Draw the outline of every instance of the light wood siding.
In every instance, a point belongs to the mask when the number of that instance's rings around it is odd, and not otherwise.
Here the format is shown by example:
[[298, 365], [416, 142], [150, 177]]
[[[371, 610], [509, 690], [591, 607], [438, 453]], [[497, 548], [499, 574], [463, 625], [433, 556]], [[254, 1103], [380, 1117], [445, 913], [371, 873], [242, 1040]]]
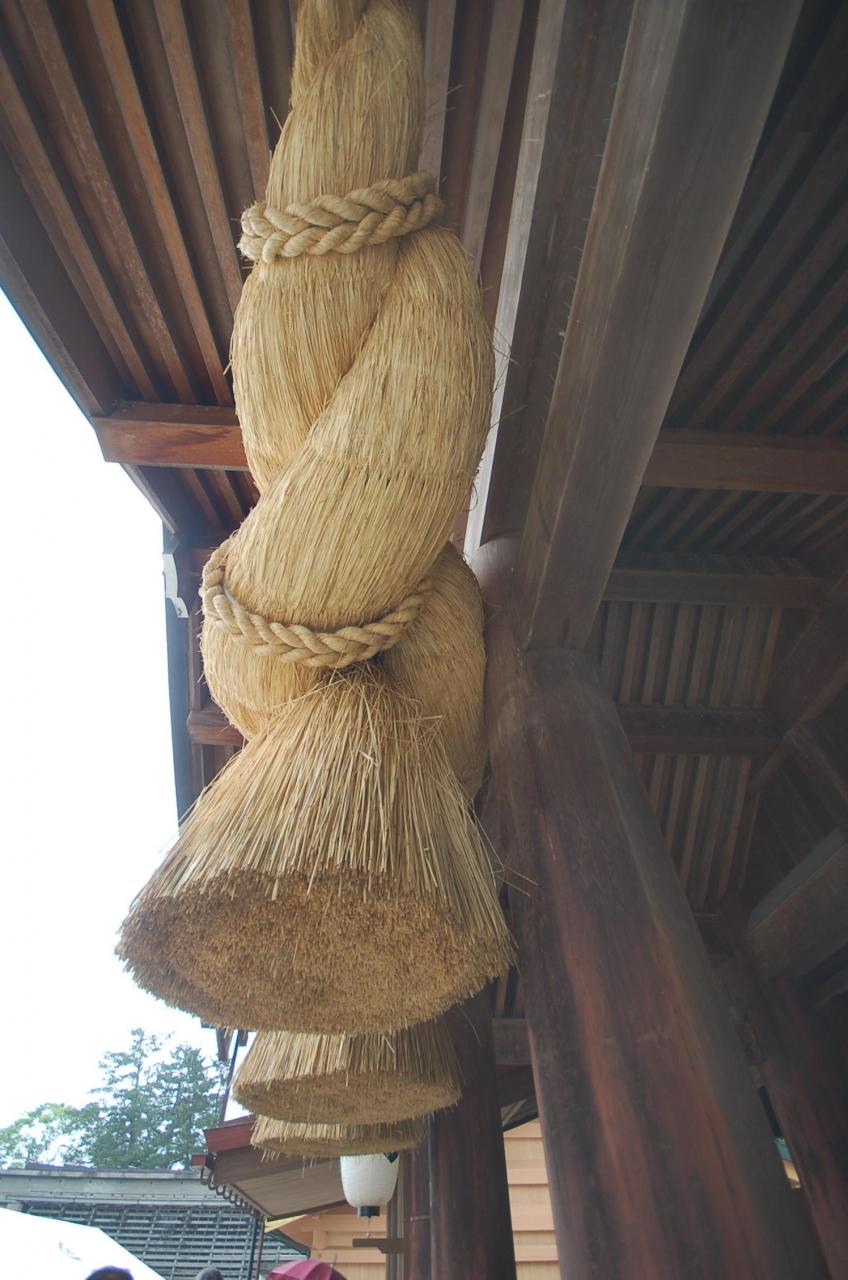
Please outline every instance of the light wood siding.
[[505, 1139], [511, 1210], [518, 1280], [560, 1280], [553, 1226], [553, 1220], [540, 1126], [537, 1120], [507, 1132]]
[[[532, 1121], [505, 1134], [505, 1142], [518, 1280], [559, 1280], [559, 1273], [546, 1168], [539, 1121]], [[352, 1247], [351, 1240], [368, 1235], [386, 1236], [386, 1221], [383, 1215], [370, 1223], [356, 1218], [352, 1208], [337, 1207], [287, 1223], [284, 1229], [291, 1238], [310, 1248], [312, 1258], [337, 1266], [349, 1280], [385, 1280], [385, 1262], [379, 1252]]]
[[385, 1214], [371, 1220], [357, 1219], [354, 1208], [339, 1206], [313, 1215], [306, 1215], [286, 1225], [284, 1229], [289, 1237], [310, 1249], [312, 1259], [328, 1263], [338, 1268], [348, 1280], [385, 1280], [385, 1260], [378, 1250], [354, 1248], [351, 1241], [370, 1235], [383, 1238], [387, 1234]]

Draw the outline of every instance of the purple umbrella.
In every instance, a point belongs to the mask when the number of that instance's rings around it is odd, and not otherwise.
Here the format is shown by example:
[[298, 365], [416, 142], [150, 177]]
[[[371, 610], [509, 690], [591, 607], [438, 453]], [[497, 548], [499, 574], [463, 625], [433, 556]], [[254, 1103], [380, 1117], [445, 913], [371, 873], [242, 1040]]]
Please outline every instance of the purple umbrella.
[[304, 1260], [276, 1268], [268, 1274], [267, 1280], [283, 1280], [283, 1278], [293, 1278], [293, 1280], [345, 1280], [343, 1274], [327, 1263], [308, 1260]]

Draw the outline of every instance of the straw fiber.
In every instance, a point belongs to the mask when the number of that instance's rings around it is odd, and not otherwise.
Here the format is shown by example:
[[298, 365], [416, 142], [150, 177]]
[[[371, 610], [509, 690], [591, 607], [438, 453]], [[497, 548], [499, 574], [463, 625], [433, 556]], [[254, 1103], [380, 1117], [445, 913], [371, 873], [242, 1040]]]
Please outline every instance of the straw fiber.
[[459, 1100], [458, 1068], [449, 1035], [442, 1022], [432, 1022], [394, 1033], [353, 1036], [322, 1036], [281, 1031], [258, 1034], [234, 1082], [233, 1095], [244, 1108], [264, 1116], [291, 1121], [354, 1124], [388, 1123], [412, 1118], [454, 1105]]
[[424, 1136], [423, 1119], [407, 1120], [392, 1124], [355, 1125], [351, 1124], [299, 1124], [257, 1116], [251, 1136], [252, 1145], [269, 1156], [278, 1155], [330, 1158], [345, 1155], [379, 1154], [414, 1148], [420, 1144]]
[[[246, 217], [246, 242], [254, 264], [237, 310], [232, 351], [235, 394], [248, 462], [261, 492], [258, 503], [218, 558], [204, 619], [203, 654], [209, 689], [249, 744], [199, 800], [167, 859], [131, 908], [120, 947], [140, 984], [214, 1022], [263, 1029], [358, 1033], [396, 1029], [429, 1019], [506, 968], [512, 953], [483, 842], [467, 807], [484, 767], [482, 609], [474, 578], [447, 541], [456, 512], [466, 499], [488, 427], [493, 373], [491, 345], [476, 285], [459, 242], [436, 223], [433, 185], [414, 173], [424, 110], [420, 43], [415, 23], [401, 0], [304, 0], [299, 9], [291, 111], [272, 159], [266, 201]], [[334, 251], [312, 233], [348, 225], [371, 229], [355, 252]]]
[[[506, 959], [500, 913], [490, 874], [481, 870], [479, 836], [451, 771], [436, 723], [421, 718], [379, 670], [366, 667], [343, 673], [283, 707], [278, 720], [231, 761], [189, 817], [182, 836], [130, 911], [121, 940], [142, 986], [216, 1024], [333, 1032], [387, 1030], [426, 1020], [477, 989], [469, 970], [469, 949], [479, 970], [494, 976]], [[431, 858], [431, 851], [450, 846], [451, 859]], [[331, 788], [322, 781], [328, 774], [338, 780]]]

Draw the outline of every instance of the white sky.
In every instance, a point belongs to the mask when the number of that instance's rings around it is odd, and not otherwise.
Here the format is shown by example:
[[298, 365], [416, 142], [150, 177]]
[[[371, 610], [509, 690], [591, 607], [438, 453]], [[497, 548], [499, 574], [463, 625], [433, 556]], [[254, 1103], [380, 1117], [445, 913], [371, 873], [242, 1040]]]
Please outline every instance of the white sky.
[[0, 1070], [0, 1126], [45, 1100], [81, 1104], [97, 1081], [97, 1062], [104, 1052], [125, 1047], [135, 1025], [195, 1044], [212, 1056], [215, 1033], [137, 990], [113, 953], [116, 933], [131, 899], [155, 867], [177, 828], [169, 722], [161, 553], [162, 533], [159, 519], [119, 466], [104, 463], [93, 431], [0, 292], [0, 382], [3, 400], [3, 624], [0, 628], [0, 686], [4, 704], [1, 781], [3, 869], [0, 885], [0, 1005], [5, 1043]]

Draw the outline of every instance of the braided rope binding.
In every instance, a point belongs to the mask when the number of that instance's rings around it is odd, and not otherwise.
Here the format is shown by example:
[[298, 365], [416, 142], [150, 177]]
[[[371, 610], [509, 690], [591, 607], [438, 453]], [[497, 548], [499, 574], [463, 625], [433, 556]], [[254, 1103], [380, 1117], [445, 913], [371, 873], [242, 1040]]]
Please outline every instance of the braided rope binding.
[[386, 179], [369, 188], [354, 191], [346, 196], [321, 195], [306, 203], [289, 204], [284, 210], [276, 210], [259, 201], [242, 214], [243, 235], [238, 245], [243, 256], [253, 261], [270, 261], [277, 257], [292, 258], [305, 254], [319, 256], [331, 253], [350, 254], [367, 245], [381, 244], [394, 237], [404, 236], [428, 225], [441, 215], [444, 203], [436, 193], [436, 179], [426, 173], [417, 173], [401, 179]]
[[309, 627], [297, 624], [287, 626], [250, 612], [227, 595], [224, 585], [226, 558], [232, 539], [227, 539], [210, 557], [202, 572], [201, 598], [205, 617], [243, 643], [254, 647], [259, 655], [273, 656], [286, 663], [298, 663], [310, 667], [341, 668], [373, 658], [376, 654], [393, 646], [417, 616], [431, 584], [426, 578], [391, 611], [376, 621], [359, 626], [346, 626], [334, 632], [315, 632]]

